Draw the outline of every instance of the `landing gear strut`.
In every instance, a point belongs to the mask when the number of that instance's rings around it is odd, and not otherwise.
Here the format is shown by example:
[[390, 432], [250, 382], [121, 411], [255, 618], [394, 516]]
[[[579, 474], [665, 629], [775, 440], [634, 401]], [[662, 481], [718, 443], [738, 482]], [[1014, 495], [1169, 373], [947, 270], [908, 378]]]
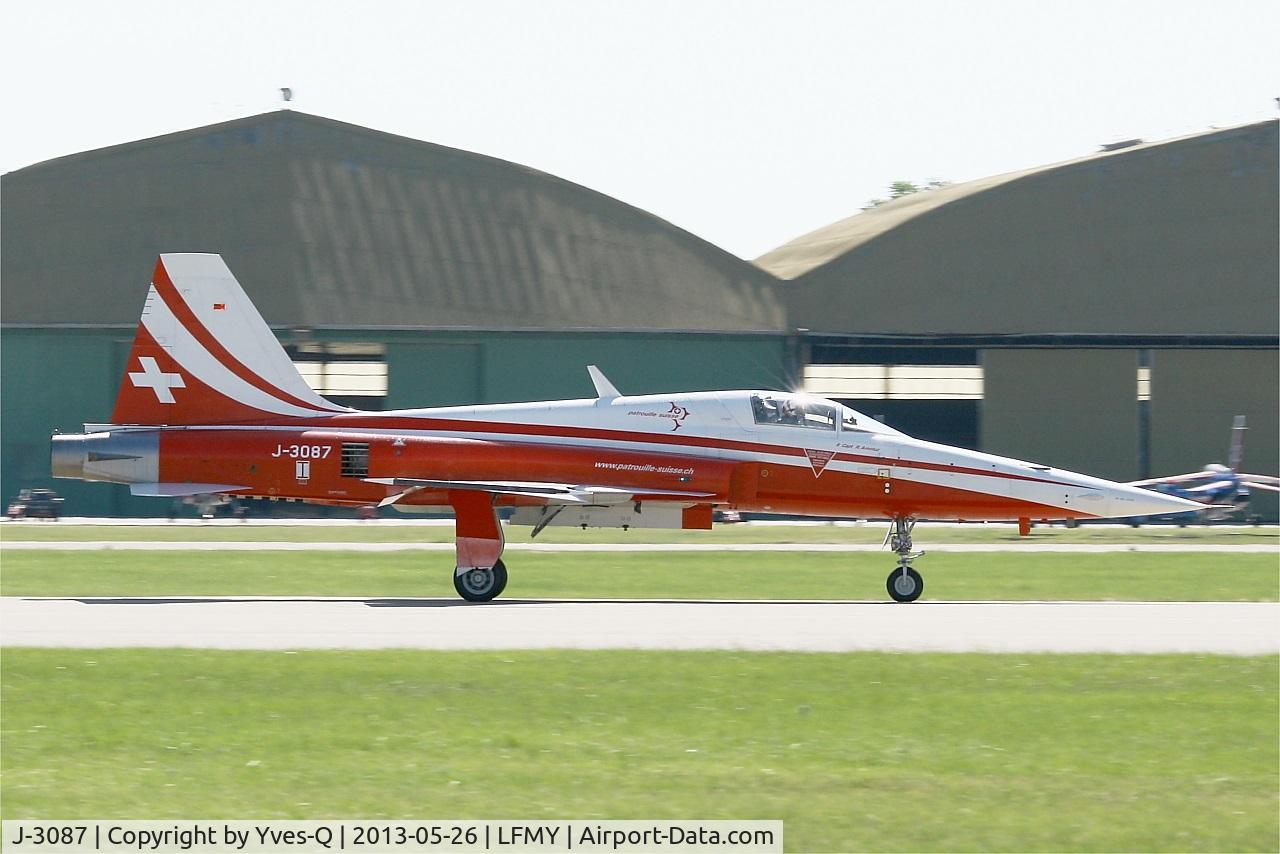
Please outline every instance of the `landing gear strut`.
[[917, 600], [923, 592], [924, 583], [920, 574], [911, 567], [911, 563], [924, 552], [914, 552], [911, 532], [917, 520], [904, 517], [895, 517], [892, 521], [892, 526], [886, 536], [885, 541], [898, 556], [898, 567], [888, 576], [886, 585], [889, 596], [896, 602], [905, 603]]
[[461, 597], [472, 602], [487, 602], [501, 594], [507, 583], [507, 570], [500, 557], [504, 549], [504, 538], [492, 495], [481, 491], [449, 490], [449, 498], [456, 519], [454, 587]]

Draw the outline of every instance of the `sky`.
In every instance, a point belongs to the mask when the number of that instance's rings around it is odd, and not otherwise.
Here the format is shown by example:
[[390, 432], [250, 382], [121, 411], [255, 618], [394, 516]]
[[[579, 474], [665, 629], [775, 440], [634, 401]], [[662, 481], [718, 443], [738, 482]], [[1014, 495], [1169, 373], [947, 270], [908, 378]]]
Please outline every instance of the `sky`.
[[282, 108], [280, 86], [293, 89], [292, 109], [510, 160], [568, 179], [649, 211], [743, 258], [753, 258], [801, 234], [851, 215], [897, 180], [958, 182], [1089, 155], [1104, 143], [1130, 138], [1161, 139], [1278, 117], [1280, 3], [1247, 0], [884, 2], [653, 0], [626, 3], [603, 0], [449, 0], [445, 2], [241, 0], [9, 0], [0, 13], [4, 130], [0, 135], [0, 173], [46, 159]]

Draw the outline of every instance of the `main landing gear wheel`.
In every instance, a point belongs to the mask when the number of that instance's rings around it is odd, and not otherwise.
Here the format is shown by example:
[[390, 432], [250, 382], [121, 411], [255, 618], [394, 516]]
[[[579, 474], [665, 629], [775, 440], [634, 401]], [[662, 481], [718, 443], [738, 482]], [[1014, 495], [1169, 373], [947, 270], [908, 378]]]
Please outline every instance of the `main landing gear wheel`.
[[484, 602], [492, 600], [503, 592], [509, 578], [505, 566], [500, 559], [492, 568], [471, 568], [459, 574], [455, 569], [454, 583], [457, 593], [464, 599], [474, 602]]
[[902, 603], [912, 602], [919, 598], [925, 586], [921, 575], [913, 569], [901, 566], [894, 569], [888, 577], [886, 586], [889, 595], [894, 601]]

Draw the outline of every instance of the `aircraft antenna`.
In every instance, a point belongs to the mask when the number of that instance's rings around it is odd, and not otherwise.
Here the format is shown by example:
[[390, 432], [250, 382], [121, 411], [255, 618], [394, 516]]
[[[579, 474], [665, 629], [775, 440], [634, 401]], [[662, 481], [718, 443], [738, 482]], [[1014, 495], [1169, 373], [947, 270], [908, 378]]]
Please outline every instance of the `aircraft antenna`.
[[595, 388], [600, 401], [608, 401], [621, 396], [620, 392], [608, 379], [598, 367], [594, 365], [588, 365], [587, 369]]

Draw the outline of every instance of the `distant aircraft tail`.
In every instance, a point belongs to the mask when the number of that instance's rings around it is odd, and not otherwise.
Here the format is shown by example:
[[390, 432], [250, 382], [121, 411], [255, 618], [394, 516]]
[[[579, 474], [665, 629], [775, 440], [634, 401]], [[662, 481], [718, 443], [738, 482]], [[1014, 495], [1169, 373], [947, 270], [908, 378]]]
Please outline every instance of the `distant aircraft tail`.
[[1246, 428], [1246, 415], [1236, 415], [1233, 420], [1232, 435], [1228, 461], [1228, 465], [1231, 470], [1238, 472], [1242, 469]]
[[217, 254], [164, 254], [159, 257], [113, 412], [111, 423], [125, 425], [181, 425], [247, 422], [283, 417], [313, 417], [351, 411], [319, 397], [306, 383], [222, 259]]

